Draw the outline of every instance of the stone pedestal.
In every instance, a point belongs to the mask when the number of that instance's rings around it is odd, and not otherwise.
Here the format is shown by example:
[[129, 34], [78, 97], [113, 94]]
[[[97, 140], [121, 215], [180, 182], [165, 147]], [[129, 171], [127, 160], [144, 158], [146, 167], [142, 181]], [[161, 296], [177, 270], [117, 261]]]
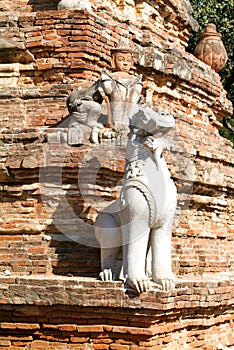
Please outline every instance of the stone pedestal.
[[101, 282], [91, 278], [45, 277], [19, 277], [13, 276], [11, 277], [0, 278], [2, 289], [0, 296], [2, 302], [0, 320], [1, 324], [0, 331], [1, 345], [10, 350], [15, 348], [19, 343], [24, 350], [29, 346], [35, 349], [91, 349], [136, 350], [173, 349], [186, 347], [207, 349], [218, 348], [223, 349], [227, 346], [233, 344], [233, 330], [230, 321], [232, 312], [234, 280], [208, 278], [204, 281], [197, 279], [184, 280], [178, 281], [177, 289], [171, 296], [167, 293], [153, 291], [141, 294], [138, 298], [124, 289], [121, 282]]

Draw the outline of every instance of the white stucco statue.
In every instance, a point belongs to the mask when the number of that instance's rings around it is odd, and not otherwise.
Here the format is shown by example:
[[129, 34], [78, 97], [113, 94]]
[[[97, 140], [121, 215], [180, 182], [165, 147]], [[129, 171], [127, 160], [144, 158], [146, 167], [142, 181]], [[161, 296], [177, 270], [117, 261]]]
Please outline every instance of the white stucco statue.
[[58, 7], [58, 10], [66, 9], [67, 10], [86, 10], [90, 11], [92, 7], [92, 6], [89, 0], [61, 0], [58, 4], [57, 9]]
[[[175, 286], [175, 278], [172, 272], [171, 261], [171, 230], [176, 207], [176, 189], [169, 172], [163, 156], [163, 150], [168, 146], [166, 141], [162, 136], [174, 127], [174, 117], [167, 112], [157, 113], [141, 103], [141, 77], [135, 77], [129, 73], [132, 63], [131, 49], [115, 49], [114, 56], [114, 61], [117, 71], [111, 74], [102, 73], [100, 85], [109, 100], [109, 120], [115, 130], [120, 131], [129, 128], [124, 182], [119, 199], [106, 208], [97, 218], [95, 225], [95, 234], [101, 248], [101, 271], [100, 276], [103, 281], [119, 279], [121, 271], [128, 285], [140, 292], [149, 290], [152, 283], [157, 283], [166, 291], [173, 291]], [[147, 255], [150, 251], [151, 266], [147, 269]]]
[[[158, 114], [149, 109], [140, 109], [132, 117], [130, 121], [130, 131], [127, 149], [125, 179], [119, 199], [104, 210], [98, 217], [95, 224], [95, 233], [101, 248], [101, 271], [100, 276], [102, 280], [106, 281], [119, 279], [121, 268], [123, 264], [123, 274], [126, 278], [126, 283], [139, 292], [150, 290], [152, 281], [160, 285], [164, 291], [174, 291], [175, 281], [171, 265], [171, 230], [176, 207], [176, 190], [162, 153], [167, 146], [167, 142], [159, 136], [174, 126], [174, 118], [168, 114]], [[147, 254], [151, 249], [151, 275], [147, 274]]]
[[[71, 93], [68, 100], [68, 106], [70, 122], [68, 134], [71, 145], [82, 143], [82, 129], [83, 125], [90, 128], [90, 141], [94, 143], [102, 142], [104, 135], [108, 132], [114, 135], [112, 140], [118, 145], [125, 145], [127, 141], [124, 181], [120, 197], [100, 214], [95, 223], [95, 233], [101, 249], [101, 269], [100, 276], [103, 281], [107, 281], [119, 279], [121, 274], [129, 286], [140, 292], [150, 290], [152, 283], [159, 284], [164, 291], [173, 291], [175, 283], [171, 265], [171, 236], [172, 224], [176, 207], [176, 190], [163, 156], [163, 150], [169, 146], [163, 136], [174, 127], [174, 117], [165, 111], [157, 113], [145, 105], [142, 99], [142, 78], [131, 73], [133, 62], [132, 50], [129, 46], [120, 44], [112, 51], [114, 73], [104, 70], [97, 82], [87, 89], [78, 89]], [[101, 123], [100, 115], [101, 111], [100, 106], [105, 101], [107, 116], [106, 121]], [[146, 262], [150, 260], [150, 268]]]

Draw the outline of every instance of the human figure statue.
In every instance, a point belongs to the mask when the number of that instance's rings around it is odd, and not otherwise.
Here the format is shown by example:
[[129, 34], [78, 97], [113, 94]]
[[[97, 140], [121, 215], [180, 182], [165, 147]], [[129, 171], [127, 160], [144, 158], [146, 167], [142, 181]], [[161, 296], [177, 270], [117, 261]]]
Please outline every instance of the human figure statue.
[[[112, 51], [112, 64], [115, 71], [112, 73], [104, 69], [99, 79], [91, 86], [87, 88], [80, 88], [72, 92], [69, 97], [67, 103], [70, 118], [68, 136], [69, 144], [74, 145], [78, 143], [82, 143], [82, 124], [91, 127], [90, 141], [97, 144], [104, 134], [110, 133], [110, 129], [114, 131], [114, 136], [122, 143], [121, 139], [125, 139], [129, 129], [129, 116], [133, 114], [136, 108], [142, 101], [141, 93], [142, 87], [142, 75], [136, 76], [130, 73], [133, 64], [133, 53], [131, 48], [127, 46], [124, 39]], [[98, 121], [101, 113], [101, 102], [106, 101], [107, 111], [107, 121], [102, 123]], [[107, 130], [102, 130], [104, 125]]]
[[112, 49], [112, 63], [114, 68], [114, 72], [110, 73], [106, 70], [103, 71], [100, 78], [100, 84], [99, 91], [108, 105], [108, 126], [119, 132], [128, 130], [129, 122], [129, 116], [133, 113], [132, 109], [141, 102], [142, 80], [142, 75], [135, 76], [130, 73], [130, 71], [133, 65], [133, 53], [130, 47], [120, 43], [116, 48]]

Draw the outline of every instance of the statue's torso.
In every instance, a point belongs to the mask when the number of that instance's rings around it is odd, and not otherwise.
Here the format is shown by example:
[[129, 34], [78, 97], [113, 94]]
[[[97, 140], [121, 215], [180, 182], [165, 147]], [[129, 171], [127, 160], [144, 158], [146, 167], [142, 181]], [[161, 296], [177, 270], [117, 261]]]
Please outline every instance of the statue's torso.
[[127, 125], [129, 124], [129, 118], [134, 112], [139, 101], [141, 96], [142, 86], [142, 76], [129, 76], [128, 78], [124, 78], [118, 77], [117, 73], [109, 74], [107, 72], [102, 74], [101, 81], [101, 85], [105, 91], [108, 95], [112, 117], [113, 122], [116, 123], [116, 122]]

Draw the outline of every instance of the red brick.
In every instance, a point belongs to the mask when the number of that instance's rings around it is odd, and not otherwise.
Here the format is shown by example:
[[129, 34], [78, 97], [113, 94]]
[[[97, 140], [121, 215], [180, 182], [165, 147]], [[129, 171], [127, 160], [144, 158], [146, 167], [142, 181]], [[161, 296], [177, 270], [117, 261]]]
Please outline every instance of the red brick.
[[101, 325], [86, 325], [82, 326], [77, 326], [78, 333], [79, 332], [102, 332], [103, 330], [103, 326]]
[[5, 329], [24, 329], [33, 330], [40, 329], [40, 325], [38, 324], [22, 323], [11, 323], [3, 322], [1, 323], [0, 324], [0, 328]]
[[11, 342], [8, 340], [0, 339], [0, 346], [2, 347], [6, 346], [4, 347], [10, 347], [11, 346]]
[[77, 343], [87, 343], [89, 339], [89, 337], [84, 337], [80, 336], [82, 337], [71, 336], [70, 340], [72, 341], [70, 342]]
[[110, 350], [128, 350], [131, 348], [127, 345], [114, 344], [110, 344]]

